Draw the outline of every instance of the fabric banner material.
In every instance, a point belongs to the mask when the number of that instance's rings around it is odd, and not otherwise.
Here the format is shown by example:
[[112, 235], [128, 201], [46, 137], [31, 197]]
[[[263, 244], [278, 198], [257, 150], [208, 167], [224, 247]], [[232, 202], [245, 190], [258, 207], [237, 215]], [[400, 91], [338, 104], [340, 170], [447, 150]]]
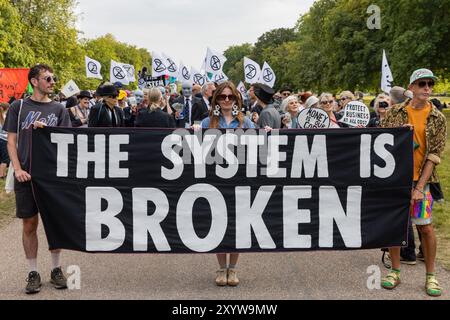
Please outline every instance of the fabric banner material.
[[381, 87], [382, 91], [388, 94], [389, 94], [393, 86], [394, 79], [393, 78], [392, 72], [389, 65], [386, 54], [385, 50], [383, 50], [382, 65], [382, 72]]
[[0, 68], [0, 103], [9, 102], [12, 97], [16, 100], [20, 99], [27, 88], [28, 84], [28, 77], [29, 69], [18, 69]]
[[85, 56], [86, 73], [86, 77], [89, 78], [94, 78], [102, 80], [103, 78], [101, 74], [101, 66], [100, 62]]
[[119, 82], [123, 84], [124, 85], [129, 85], [129, 76], [127, 72], [124, 68], [122, 63], [119, 63], [113, 60], [111, 60], [110, 75], [110, 81], [113, 83]]
[[406, 245], [413, 169], [413, 145], [412, 132], [406, 128], [389, 129], [285, 130], [268, 134], [263, 130], [211, 130], [196, 132], [185, 130], [78, 128], [46, 128], [33, 131], [31, 172], [33, 188], [51, 249], [66, 249], [90, 252], [137, 253], [209, 253], [371, 249]]

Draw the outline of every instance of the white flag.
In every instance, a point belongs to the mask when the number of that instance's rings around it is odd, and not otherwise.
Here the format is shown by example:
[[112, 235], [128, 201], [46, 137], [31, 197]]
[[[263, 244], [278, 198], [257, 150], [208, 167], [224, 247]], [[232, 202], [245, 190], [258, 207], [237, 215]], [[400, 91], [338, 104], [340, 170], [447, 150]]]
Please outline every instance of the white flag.
[[111, 60], [110, 77], [110, 82], [114, 83], [119, 82], [123, 84], [124, 85], [129, 85], [129, 81], [127, 71], [124, 69], [122, 64], [117, 62], [113, 60]]
[[67, 99], [68, 98], [80, 92], [80, 90], [76, 83], [72, 80], [70, 80], [61, 90], [61, 91]]
[[276, 79], [276, 76], [273, 70], [266, 61], [265, 63], [264, 61], [263, 69], [262, 69], [259, 82], [267, 85], [272, 88], [274, 87]]
[[154, 77], [154, 78], [166, 75], [169, 75], [165, 61], [166, 61], [164, 57], [160, 55], [153, 51], [152, 56], [152, 77]]
[[219, 73], [214, 75], [213, 76], [211, 80], [216, 83], [220, 84], [229, 80], [229, 78], [222, 72]]
[[129, 82], [134, 82], [136, 81], [135, 74], [135, 70], [134, 66], [127, 64], [122, 64], [123, 70], [124, 68], [127, 73], [127, 77]]
[[246, 99], [247, 97], [247, 90], [243, 82], [241, 81], [237, 87], [238, 90], [241, 94], [243, 99]]
[[388, 62], [386, 55], [385, 50], [383, 50], [382, 72], [381, 87], [382, 91], [388, 94], [389, 94], [393, 86], [393, 81], [394, 81], [392, 73], [390, 68]]
[[189, 67], [184, 65], [183, 62], [181, 62], [179, 68], [179, 72], [178, 77], [177, 77], [180, 82], [192, 82], [192, 75]]
[[172, 58], [167, 55], [163, 53], [164, 61], [165, 65], [167, 68], [168, 75], [175, 78], [178, 78], [179, 74], [179, 70], [177, 65]]
[[260, 77], [261, 71], [259, 64], [252, 60], [246, 57], [244, 57], [244, 66], [245, 82], [252, 84], [257, 83]]
[[87, 78], [94, 78], [102, 80], [103, 79], [100, 71], [101, 71], [101, 63], [86, 56], [85, 55], [86, 73]]
[[191, 74], [193, 83], [197, 84], [201, 86], [203, 86], [205, 83], [206, 85], [207, 80], [204, 74], [203, 74], [199, 71], [196, 69], [192, 67], [191, 70]]
[[209, 48], [207, 50], [207, 54], [205, 64], [205, 70], [207, 73], [211, 73], [214, 75], [221, 74], [225, 63], [227, 60], [225, 56]]

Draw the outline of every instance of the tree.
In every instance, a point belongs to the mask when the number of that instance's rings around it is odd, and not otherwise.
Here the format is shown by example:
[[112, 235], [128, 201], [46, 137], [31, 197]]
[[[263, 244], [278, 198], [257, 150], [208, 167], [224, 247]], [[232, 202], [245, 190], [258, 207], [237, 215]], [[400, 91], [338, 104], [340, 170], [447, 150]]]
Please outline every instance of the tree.
[[227, 58], [227, 62], [225, 64], [223, 69], [225, 74], [230, 78], [233, 82], [238, 83], [243, 80], [244, 76], [244, 70], [243, 65], [244, 57], [252, 58], [254, 48], [250, 43], [246, 43], [241, 45], [229, 47], [224, 53], [225, 57]]
[[1, 24], [0, 33], [0, 67], [22, 67], [26, 65], [28, 61], [32, 60], [33, 58], [30, 48], [23, 42], [22, 35], [24, 28], [24, 26], [17, 10], [8, 0], [0, 0], [0, 26]]
[[260, 36], [255, 44], [254, 52], [254, 57], [257, 61], [262, 60], [262, 55], [263, 51], [269, 48], [277, 47], [287, 42], [294, 41], [296, 38], [295, 28], [278, 28], [265, 33], [261, 36]]

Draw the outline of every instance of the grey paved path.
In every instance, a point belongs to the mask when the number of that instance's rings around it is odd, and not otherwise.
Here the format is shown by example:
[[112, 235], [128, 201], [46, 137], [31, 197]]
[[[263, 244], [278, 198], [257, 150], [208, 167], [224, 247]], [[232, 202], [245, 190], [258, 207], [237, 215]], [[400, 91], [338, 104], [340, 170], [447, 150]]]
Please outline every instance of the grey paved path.
[[[263, 254], [242, 254], [239, 263], [239, 276], [242, 282], [238, 288], [219, 288], [215, 286], [214, 280], [217, 263], [214, 255], [97, 255], [65, 251], [62, 256], [63, 266], [78, 265], [81, 270], [81, 290], [56, 291], [49, 285], [50, 256], [42, 226], [39, 227], [40, 247], [38, 264], [44, 284], [41, 292], [31, 297], [24, 294], [25, 279], [27, 275], [27, 265], [21, 245], [21, 222], [15, 219], [12, 223], [0, 230], [0, 299], [169, 299], [182, 299], [193, 300], [216, 299], [220, 300], [233, 299], [251, 300], [268, 299], [272, 300], [323, 299], [429, 299], [424, 291], [424, 265], [420, 262], [415, 266], [403, 266], [402, 279], [403, 283], [395, 290], [391, 292], [384, 290], [368, 290], [366, 284], [368, 277], [367, 268], [372, 265], [378, 265], [384, 275], [385, 270], [380, 261], [380, 250], [374, 250], [354, 252], [326, 252]], [[450, 273], [438, 267], [440, 284], [446, 289], [441, 299], [450, 299]]]

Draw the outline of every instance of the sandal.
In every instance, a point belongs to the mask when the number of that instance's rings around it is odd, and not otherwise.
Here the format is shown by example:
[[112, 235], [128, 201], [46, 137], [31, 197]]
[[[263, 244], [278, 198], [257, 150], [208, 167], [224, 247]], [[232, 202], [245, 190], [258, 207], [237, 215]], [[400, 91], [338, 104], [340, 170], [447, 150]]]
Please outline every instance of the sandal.
[[382, 279], [381, 286], [386, 289], [391, 290], [397, 287], [401, 282], [400, 277], [400, 273], [391, 270], [386, 277]]
[[436, 275], [427, 275], [425, 288], [428, 295], [433, 297], [437, 297], [441, 296], [442, 292], [442, 290], [435, 276]]

